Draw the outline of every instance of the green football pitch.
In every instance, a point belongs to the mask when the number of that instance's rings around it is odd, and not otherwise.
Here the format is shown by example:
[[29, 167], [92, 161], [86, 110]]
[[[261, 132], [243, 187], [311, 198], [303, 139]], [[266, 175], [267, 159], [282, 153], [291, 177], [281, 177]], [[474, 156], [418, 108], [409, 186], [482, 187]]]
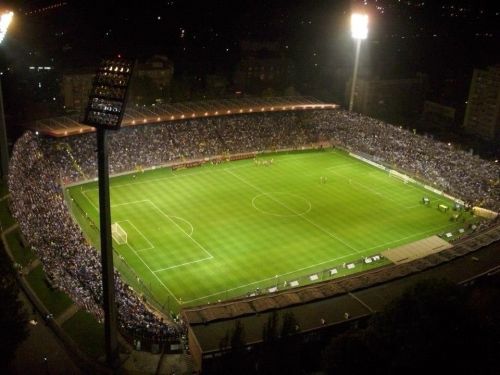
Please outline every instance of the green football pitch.
[[[389, 264], [385, 258], [366, 263], [364, 258], [374, 256], [385, 250], [433, 235], [456, 230], [465, 223], [450, 220], [455, 211], [441, 212], [437, 209], [438, 203], [452, 207], [452, 202], [411, 183], [406, 184], [383, 171], [351, 157], [339, 150], [323, 150], [259, 156], [259, 164], [251, 159], [173, 171], [166, 168], [116, 177], [111, 180], [112, 222], [120, 225], [127, 235], [127, 243], [120, 245], [114, 241], [115, 263], [125, 281], [160, 308], [175, 311], [181, 306], [197, 305], [257, 293], [268, 293], [271, 288], [283, 289], [341, 276]], [[89, 240], [98, 248], [98, 194], [96, 182], [69, 188], [72, 212]], [[430, 207], [421, 203], [423, 195], [431, 199]], [[467, 221], [474, 220], [467, 214]]]

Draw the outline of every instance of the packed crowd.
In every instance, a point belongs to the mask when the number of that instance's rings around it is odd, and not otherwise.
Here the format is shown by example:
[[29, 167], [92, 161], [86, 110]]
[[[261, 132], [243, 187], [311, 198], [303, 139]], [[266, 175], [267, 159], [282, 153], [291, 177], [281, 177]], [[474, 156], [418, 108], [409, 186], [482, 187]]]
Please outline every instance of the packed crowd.
[[[317, 136], [308, 123], [304, 123], [296, 113], [286, 114], [261, 114], [240, 116], [228, 118], [209, 118], [147, 126], [140, 126], [123, 129], [119, 132], [110, 132], [109, 141], [109, 152], [110, 174], [133, 170], [137, 166], [147, 167], [164, 165], [174, 161], [200, 158], [228, 153], [268, 150], [275, 148], [296, 147], [315, 142]], [[96, 137], [92, 133], [65, 139], [61, 142], [50, 140], [44, 142], [45, 153], [55, 162], [62, 159], [58, 164], [60, 168], [64, 168], [62, 175], [69, 181], [80, 181], [83, 176], [90, 178], [96, 177], [97, 173]], [[75, 168], [73, 157], [80, 168]]]
[[[12, 194], [11, 209], [23, 233], [42, 262], [45, 271], [54, 286], [65, 292], [77, 303], [102, 321], [103, 317], [102, 307], [102, 284], [100, 258], [98, 252], [86, 242], [80, 229], [73, 221], [65, 204], [60, 183], [60, 165], [53, 164], [53, 160], [45, 157], [40, 146], [40, 139], [32, 133], [27, 133], [16, 143], [11, 160], [9, 175], [9, 188]], [[124, 332], [136, 338], [157, 342], [161, 342], [181, 334], [178, 326], [167, 322], [146, 308], [143, 302], [124, 284], [116, 272], [115, 284], [119, 323]]]
[[[193, 120], [127, 128], [110, 134], [110, 173], [117, 173], [135, 170], [139, 165], [143, 168], [168, 164], [172, 162], [224, 154], [301, 147], [328, 141], [353, 151], [363, 153], [382, 163], [396, 166], [432, 183], [436, 187], [465, 200], [496, 211], [500, 210], [500, 166], [410, 131], [389, 125], [374, 119], [338, 110], [324, 110], [311, 112], [259, 114]], [[96, 177], [96, 142], [93, 133], [61, 139], [46, 138], [27, 131], [16, 143], [10, 163], [9, 184], [12, 199], [11, 208], [25, 236], [41, 260], [54, 285], [66, 292], [77, 303], [102, 320], [103, 315], [101, 307], [102, 298], [100, 258], [97, 251], [87, 243], [79, 227], [73, 221], [66, 206], [62, 189], [62, 184]], [[117, 275], [116, 285], [119, 321], [122, 328], [135, 336], [160, 341], [180, 334], [179, 326], [163, 319], [149, 310], [139, 298]]]
[[400, 127], [396, 127], [372, 118], [344, 111], [318, 113], [319, 132], [346, 148], [354, 152], [368, 154], [373, 160], [408, 173], [438, 189], [472, 204], [500, 212], [500, 164], [482, 159], [478, 156], [454, 147], [450, 144], [436, 141], [429, 137], [416, 134], [409, 130]]

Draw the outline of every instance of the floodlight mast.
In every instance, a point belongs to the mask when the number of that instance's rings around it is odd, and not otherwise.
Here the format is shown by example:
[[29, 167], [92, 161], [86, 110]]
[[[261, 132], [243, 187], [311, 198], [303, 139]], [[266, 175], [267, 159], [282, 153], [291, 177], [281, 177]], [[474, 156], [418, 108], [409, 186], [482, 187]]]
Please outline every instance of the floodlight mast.
[[[0, 156], [1, 162], [0, 166], [2, 174], [2, 178], [5, 183], [7, 181], [8, 171], [8, 162], [9, 158], [7, 136], [5, 120], [4, 108], [3, 103], [3, 96], [2, 87], [0, 81]], [[0, 45], [5, 37], [7, 33], [9, 26], [13, 19], [14, 13], [11, 11], [5, 11], [0, 16]]]
[[349, 111], [353, 110], [354, 99], [354, 95], [356, 84], [359, 62], [360, 51], [361, 45], [361, 41], [367, 38], [368, 32], [368, 15], [355, 13], [351, 15], [351, 26], [352, 36], [356, 41], [356, 48], [354, 69], [350, 96], [349, 107]]
[[119, 130], [125, 110], [125, 105], [127, 100], [129, 84], [133, 69], [133, 62], [121, 59], [108, 59], [102, 61], [95, 76], [84, 118], [83, 123], [95, 127], [97, 136], [98, 170], [99, 192], [99, 207], [103, 298], [106, 359], [108, 365], [116, 369], [119, 365], [119, 356], [117, 336], [117, 310], [115, 300], [115, 291], [111, 223], [111, 213], [109, 187], [109, 174], [107, 130]]

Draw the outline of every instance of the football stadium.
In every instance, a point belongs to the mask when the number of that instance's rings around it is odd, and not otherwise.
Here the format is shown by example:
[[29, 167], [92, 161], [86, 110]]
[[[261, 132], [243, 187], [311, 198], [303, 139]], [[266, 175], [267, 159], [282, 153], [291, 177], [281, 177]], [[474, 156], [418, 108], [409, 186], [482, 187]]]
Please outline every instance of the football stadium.
[[[477, 238], [486, 233], [492, 239], [499, 237], [498, 214], [500, 208], [499, 165], [428, 137], [306, 97], [228, 100], [127, 109], [122, 130], [110, 134], [109, 147], [112, 228], [119, 326], [123, 335], [131, 340], [141, 340], [144, 346], [175, 341], [192, 325], [303, 304], [405, 276], [461, 256], [482, 246]], [[50, 282], [99, 319], [103, 320], [99, 236], [99, 204], [97, 187], [96, 142], [92, 129], [69, 117], [34, 122], [14, 146], [9, 172], [9, 185], [12, 212], [30, 246], [39, 257]]]

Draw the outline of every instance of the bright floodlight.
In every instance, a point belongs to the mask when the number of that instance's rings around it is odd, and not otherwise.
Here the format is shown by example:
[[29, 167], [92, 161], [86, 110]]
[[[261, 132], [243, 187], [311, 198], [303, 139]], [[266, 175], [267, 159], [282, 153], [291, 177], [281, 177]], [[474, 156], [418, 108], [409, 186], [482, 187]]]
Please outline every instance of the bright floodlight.
[[7, 32], [9, 26], [13, 18], [14, 13], [11, 11], [3, 13], [2, 13], [0, 17], [0, 42], [1, 44]]
[[351, 17], [351, 25], [352, 37], [355, 39], [366, 39], [368, 34], [368, 15], [364, 14], [353, 13]]

